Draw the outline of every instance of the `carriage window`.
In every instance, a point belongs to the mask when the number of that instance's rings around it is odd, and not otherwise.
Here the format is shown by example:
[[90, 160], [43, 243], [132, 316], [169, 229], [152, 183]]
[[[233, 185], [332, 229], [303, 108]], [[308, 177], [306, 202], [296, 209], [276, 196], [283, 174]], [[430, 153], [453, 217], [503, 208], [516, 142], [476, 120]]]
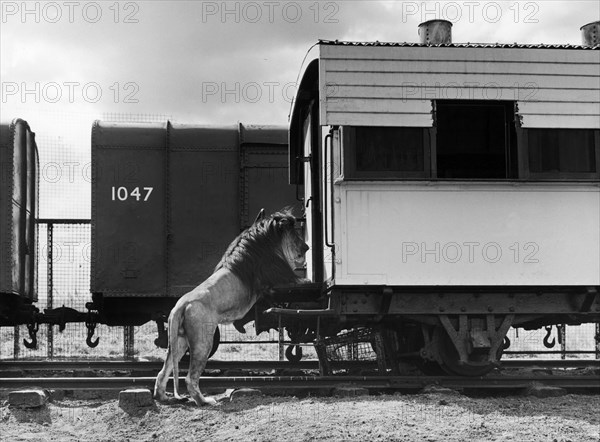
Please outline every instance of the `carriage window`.
[[594, 130], [586, 129], [527, 129], [529, 171], [533, 177], [542, 177], [552, 178], [585, 176], [590, 174], [598, 176], [596, 152], [596, 137]]
[[427, 129], [414, 127], [354, 127], [345, 129], [345, 139], [351, 146], [348, 160], [350, 176], [364, 178], [382, 178], [425, 177], [429, 169], [427, 157], [428, 149], [425, 145], [425, 133]]
[[356, 131], [356, 171], [422, 171], [424, 166], [423, 161], [423, 130], [419, 128], [387, 127], [359, 127]]
[[436, 150], [437, 178], [445, 179], [503, 179], [516, 177], [516, 135], [514, 131], [514, 106], [512, 102], [490, 101], [436, 101]]
[[535, 129], [523, 128], [516, 124], [513, 101], [471, 100], [435, 100], [434, 105], [434, 127], [382, 127], [346, 126], [342, 128], [344, 172], [345, 178], [373, 180], [388, 179], [492, 180], [600, 180], [600, 131], [596, 129]]

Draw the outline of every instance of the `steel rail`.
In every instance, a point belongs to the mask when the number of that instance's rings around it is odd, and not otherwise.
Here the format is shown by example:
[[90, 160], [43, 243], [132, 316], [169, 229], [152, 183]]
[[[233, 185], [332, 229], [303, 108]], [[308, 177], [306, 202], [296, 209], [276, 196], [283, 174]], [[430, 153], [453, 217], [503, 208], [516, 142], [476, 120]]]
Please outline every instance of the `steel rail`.
[[[570, 389], [584, 389], [591, 394], [600, 394], [600, 376], [490, 376], [475, 378], [440, 376], [266, 376], [244, 377], [204, 377], [199, 378], [202, 388], [241, 388], [280, 389], [290, 388], [299, 389], [313, 389], [332, 388], [337, 386], [350, 384], [364, 388], [418, 390], [432, 384], [455, 389], [467, 389], [490, 390], [527, 388], [536, 383]], [[123, 389], [132, 387], [153, 389], [155, 377], [70, 377], [66, 378], [47, 377], [45, 378], [0, 378], [0, 388], [7, 389], [34, 387], [54, 389], [80, 390], [85, 389], [108, 390]], [[184, 389], [184, 379], [179, 385]]]
[[[159, 371], [163, 366], [163, 361], [114, 361], [102, 360], [96, 361], [92, 360], [88, 361], [26, 361], [13, 360], [9, 361], [0, 361], [0, 373], [4, 371], [61, 371], [74, 370], [78, 371], [85, 370], [128, 371]], [[225, 361], [209, 360], [205, 370], [219, 370], [242, 369], [246, 370], [297, 369], [319, 369], [318, 361], [301, 361], [297, 363], [286, 361]], [[343, 365], [351, 368], [355, 367], [376, 366], [376, 362], [366, 363], [359, 361], [346, 361]], [[185, 359], [180, 362], [180, 368], [186, 369], [190, 361]]]
[[537, 367], [548, 368], [600, 368], [600, 360], [592, 359], [513, 359], [505, 359], [500, 361], [500, 368], [518, 368], [522, 367], [527, 368]]
[[[13, 371], [79, 371], [88, 370], [93, 371], [97, 370], [116, 371], [159, 371], [163, 366], [163, 361], [130, 361], [108, 360], [81, 360], [77, 361], [61, 360], [5, 360], [0, 362], [0, 372]], [[314, 360], [297, 362], [281, 361], [227, 361], [209, 360], [206, 367], [207, 370], [229, 370], [233, 369], [254, 370], [283, 370], [287, 369], [308, 370], [315, 370], [319, 369], [318, 361]], [[563, 360], [559, 359], [552, 360], [524, 359], [507, 359], [501, 361], [500, 368], [595, 368], [600, 368], [600, 360], [590, 359]], [[378, 366], [375, 361], [331, 361], [331, 366], [335, 369], [374, 368]], [[180, 368], [185, 369], [190, 362], [185, 359], [180, 362]]]

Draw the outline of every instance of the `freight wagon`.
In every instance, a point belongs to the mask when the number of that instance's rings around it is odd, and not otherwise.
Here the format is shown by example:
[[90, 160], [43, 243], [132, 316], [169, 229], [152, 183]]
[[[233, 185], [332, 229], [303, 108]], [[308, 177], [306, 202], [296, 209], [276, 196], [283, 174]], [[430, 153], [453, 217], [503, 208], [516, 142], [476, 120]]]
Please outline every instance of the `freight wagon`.
[[8, 124], [0, 124], [0, 304], [0, 326], [8, 326], [31, 322], [34, 314], [37, 310], [33, 303], [37, 301], [36, 284], [36, 231], [35, 227], [37, 208], [38, 170], [38, 154], [34, 134], [25, 120], [16, 119]]
[[269, 213], [287, 206], [293, 207], [299, 217], [301, 213], [294, 187], [288, 185], [287, 160], [287, 130], [281, 127], [244, 125], [216, 126], [186, 125], [167, 122], [163, 124], [119, 124], [96, 122], [92, 131], [92, 164], [94, 175], [92, 186], [92, 246], [91, 289], [93, 300], [87, 308], [98, 313], [97, 322], [113, 325], [140, 325], [153, 319], [159, 323], [162, 344], [166, 343], [162, 325], [178, 298], [195, 287], [210, 275], [230, 241], [251, 224], [262, 207]]

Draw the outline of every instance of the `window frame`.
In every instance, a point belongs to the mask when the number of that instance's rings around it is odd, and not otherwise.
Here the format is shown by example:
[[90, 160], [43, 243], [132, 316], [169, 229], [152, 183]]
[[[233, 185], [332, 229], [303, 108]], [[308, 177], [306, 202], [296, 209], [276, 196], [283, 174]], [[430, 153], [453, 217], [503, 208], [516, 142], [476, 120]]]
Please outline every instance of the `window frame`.
[[[356, 171], [356, 128], [361, 127], [374, 129], [389, 127], [401, 128], [405, 126], [362, 126], [357, 125], [339, 126], [342, 152], [341, 156], [342, 164], [339, 175], [335, 180], [350, 181], [421, 181], [458, 182], [573, 182], [600, 183], [600, 129], [592, 128], [572, 128], [593, 131], [594, 136], [595, 172], [531, 172], [529, 168], [529, 130], [567, 130], [571, 128], [525, 128], [521, 126], [518, 111], [515, 105], [514, 121], [516, 136], [516, 171], [517, 177], [495, 178], [438, 178], [437, 173], [437, 128], [435, 124], [430, 127], [422, 127], [423, 133], [423, 171], [416, 172], [400, 171]], [[437, 100], [432, 100], [435, 107]], [[412, 126], [406, 126], [408, 128], [419, 128]], [[509, 165], [509, 170], [514, 167]]]
[[[432, 175], [431, 146], [435, 135], [431, 133], [433, 128], [429, 127], [377, 126], [340, 126], [343, 152], [343, 165], [342, 172], [344, 179], [349, 180], [416, 180], [431, 179]], [[423, 171], [359, 171], [356, 167], [356, 128], [363, 127], [372, 129], [383, 128], [401, 128], [422, 129], [423, 158]]]
[[[589, 182], [600, 181], [600, 129], [582, 128], [529, 128], [517, 127], [518, 161], [519, 159], [519, 180], [530, 181], [584, 181]], [[531, 172], [529, 165], [529, 135], [531, 130], [574, 130], [572, 129], [589, 130], [593, 131], [594, 138], [595, 172]]]

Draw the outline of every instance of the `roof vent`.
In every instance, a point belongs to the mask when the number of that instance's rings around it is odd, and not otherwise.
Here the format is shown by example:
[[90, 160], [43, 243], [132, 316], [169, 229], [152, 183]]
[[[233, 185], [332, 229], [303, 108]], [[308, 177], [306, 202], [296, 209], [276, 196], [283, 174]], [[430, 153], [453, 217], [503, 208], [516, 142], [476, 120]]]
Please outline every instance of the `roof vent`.
[[582, 45], [585, 46], [592, 47], [596, 46], [600, 44], [600, 21], [595, 21], [597, 22], [592, 22], [585, 25], [580, 28], [582, 35]]
[[437, 19], [435, 20], [431, 20], [421, 23], [418, 28], [418, 32], [420, 37], [420, 43], [430, 45], [448, 44], [452, 43], [451, 33], [452, 23], [446, 20]]

